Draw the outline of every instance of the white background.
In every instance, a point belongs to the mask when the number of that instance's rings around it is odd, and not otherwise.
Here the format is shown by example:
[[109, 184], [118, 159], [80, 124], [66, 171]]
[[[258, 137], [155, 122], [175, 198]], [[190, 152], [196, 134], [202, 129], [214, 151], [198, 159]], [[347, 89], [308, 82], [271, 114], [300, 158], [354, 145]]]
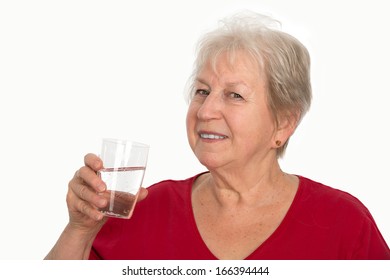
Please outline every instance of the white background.
[[42, 259], [53, 245], [67, 222], [66, 194], [68, 181], [83, 163], [83, 155], [89, 152], [99, 153], [100, 139], [104, 137], [128, 138], [151, 144], [151, 150], [144, 186], [169, 178], [178, 179], [185, 178], [204, 170], [193, 155], [187, 143], [185, 128], [186, 104], [183, 97], [185, 85], [192, 68], [195, 44], [200, 35], [216, 26], [218, 20], [237, 11], [248, 9], [273, 16], [282, 22], [282, 30], [292, 34], [306, 45], [312, 56], [312, 82], [314, 98], [312, 108], [291, 140], [287, 153], [281, 164], [286, 172], [302, 175], [346, 191], [356, 196], [369, 208], [387, 242], [390, 243], [390, 184], [388, 175], [390, 152], [389, 67], [390, 63], [389, 18], [386, 1], [375, 0], [365, 1], [256, 0], [128, 1], [11, 1], [0, 1], [0, 111], [1, 133], [0, 157], [1, 187], [0, 259], [22, 260]]

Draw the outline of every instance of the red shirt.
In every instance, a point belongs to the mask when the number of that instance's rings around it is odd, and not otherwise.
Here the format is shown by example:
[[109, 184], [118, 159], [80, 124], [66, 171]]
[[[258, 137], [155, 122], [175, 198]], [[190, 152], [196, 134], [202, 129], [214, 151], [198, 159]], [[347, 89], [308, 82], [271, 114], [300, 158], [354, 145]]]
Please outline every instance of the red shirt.
[[[274, 233], [245, 259], [390, 259], [390, 250], [378, 229], [373, 218], [366, 207], [359, 200], [347, 193], [324, 185], [303, 177], [299, 177], [300, 181], [298, 189], [292, 204], [285, 217]], [[192, 210], [191, 199], [191, 191], [193, 182], [199, 175], [188, 179], [177, 181], [171, 180], [163, 181], [148, 188], [149, 194], [147, 198], [137, 204], [133, 215], [130, 220], [110, 218], [98, 234], [94, 242], [90, 257], [92, 259], [182, 259], [186, 260], [195, 259], [217, 259], [204, 243], [197, 229]]]

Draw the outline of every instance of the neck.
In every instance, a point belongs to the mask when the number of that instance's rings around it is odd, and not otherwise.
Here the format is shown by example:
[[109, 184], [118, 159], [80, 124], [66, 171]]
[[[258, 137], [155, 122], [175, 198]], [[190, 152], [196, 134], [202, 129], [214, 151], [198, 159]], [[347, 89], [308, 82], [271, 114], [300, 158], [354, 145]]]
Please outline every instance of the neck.
[[227, 206], [231, 207], [234, 205], [238, 206], [240, 205], [253, 206], [270, 203], [272, 199], [280, 197], [278, 194], [283, 192], [290, 183], [291, 185], [291, 178], [281, 170], [276, 158], [273, 162], [265, 164], [261, 166], [243, 166], [239, 168], [223, 168], [211, 170], [209, 176], [203, 179], [202, 184], [206, 191], [217, 201], [220, 206]]

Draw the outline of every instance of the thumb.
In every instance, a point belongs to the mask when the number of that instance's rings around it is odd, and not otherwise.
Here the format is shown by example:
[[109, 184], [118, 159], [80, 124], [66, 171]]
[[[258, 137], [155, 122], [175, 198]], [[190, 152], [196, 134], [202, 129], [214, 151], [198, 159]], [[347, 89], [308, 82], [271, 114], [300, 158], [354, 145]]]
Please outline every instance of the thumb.
[[141, 201], [141, 200], [145, 199], [148, 194], [148, 190], [146, 188], [142, 187], [141, 187], [139, 191], [139, 196], [138, 194], [137, 202]]

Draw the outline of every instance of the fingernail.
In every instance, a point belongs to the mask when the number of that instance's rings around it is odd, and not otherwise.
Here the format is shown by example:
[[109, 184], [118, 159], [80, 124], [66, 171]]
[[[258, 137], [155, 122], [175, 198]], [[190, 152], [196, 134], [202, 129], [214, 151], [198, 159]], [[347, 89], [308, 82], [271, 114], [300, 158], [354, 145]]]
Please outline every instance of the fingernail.
[[102, 168], [101, 163], [99, 160], [97, 163], [96, 161], [95, 165], [94, 163], [95, 169], [97, 169], [97, 170]]
[[100, 199], [98, 202], [99, 206], [102, 207], [106, 206], [107, 201], [104, 199]]
[[105, 184], [103, 183], [98, 186], [98, 191], [100, 192], [104, 192], [106, 188]]

